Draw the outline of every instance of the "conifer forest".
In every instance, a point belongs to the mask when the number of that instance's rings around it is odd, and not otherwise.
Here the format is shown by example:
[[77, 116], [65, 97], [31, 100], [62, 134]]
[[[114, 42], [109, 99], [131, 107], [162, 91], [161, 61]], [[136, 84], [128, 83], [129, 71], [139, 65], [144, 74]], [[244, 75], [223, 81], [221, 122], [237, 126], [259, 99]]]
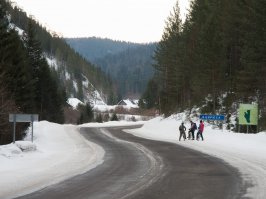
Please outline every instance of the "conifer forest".
[[262, 0], [251, 1], [247, 0], [194, 0], [191, 3], [190, 11], [186, 19], [182, 24], [178, 3], [174, 8], [167, 20], [162, 38], [157, 47], [154, 58], [155, 60], [155, 74], [152, 80], [148, 83], [147, 88], [142, 97], [146, 102], [147, 107], [157, 106], [161, 112], [167, 115], [186, 109], [190, 109], [194, 106], [202, 107], [202, 112], [215, 114], [220, 113], [227, 115], [228, 117], [237, 110], [238, 103], [255, 103], [259, 104], [260, 128], [264, 128], [266, 112], [266, 45], [266, 1]]

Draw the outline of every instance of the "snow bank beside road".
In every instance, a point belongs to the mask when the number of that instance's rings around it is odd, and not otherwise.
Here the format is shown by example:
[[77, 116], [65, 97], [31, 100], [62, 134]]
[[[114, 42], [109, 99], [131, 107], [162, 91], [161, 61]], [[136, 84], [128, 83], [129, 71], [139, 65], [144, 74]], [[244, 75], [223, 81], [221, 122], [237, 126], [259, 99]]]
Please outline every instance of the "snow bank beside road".
[[78, 131], [78, 127], [71, 125], [61, 125], [43, 121], [41, 122], [34, 123], [34, 144], [28, 141], [19, 141], [14, 144], [0, 146], [0, 198], [3, 199], [16, 197], [39, 189], [63, 180], [75, 175], [83, 173], [95, 167], [103, 162], [104, 150], [99, 146], [84, 139], [82, 135]]
[[[202, 152], [224, 160], [233, 166], [239, 169], [246, 185], [251, 185], [248, 189], [247, 197], [259, 199], [266, 199], [266, 133], [262, 132], [257, 134], [245, 134], [235, 133], [224, 130], [220, 130], [214, 129], [205, 122], [205, 129], [203, 135], [205, 139], [204, 141], [194, 141], [190, 140], [178, 142], [179, 136], [178, 128], [184, 118], [181, 114], [164, 119], [160, 118], [156, 118], [147, 122], [142, 128], [130, 130], [126, 131], [135, 135], [149, 139], [158, 140], [176, 143]], [[190, 124], [185, 122], [185, 125], [189, 130]]]
[[142, 125], [146, 123], [146, 121], [129, 122], [127, 121], [108, 121], [110, 122], [98, 123], [88, 123], [80, 125], [78, 126], [81, 127], [98, 127], [102, 128], [107, 127], [116, 127], [129, 126]]

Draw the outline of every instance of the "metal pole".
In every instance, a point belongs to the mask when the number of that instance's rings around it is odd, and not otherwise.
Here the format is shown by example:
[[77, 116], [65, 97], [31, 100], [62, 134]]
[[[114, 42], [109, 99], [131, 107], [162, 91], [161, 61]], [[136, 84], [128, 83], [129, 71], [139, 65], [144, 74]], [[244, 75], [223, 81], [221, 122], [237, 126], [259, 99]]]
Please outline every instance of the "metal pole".
[[13, 114], [13, 144], [15, 144], [15, 140], [16, 128], [16, 114]]
[[31, 119], [32, 131], [32, 143], [33, 141], [33, 115], [31, 115]]
[[249, 129], [248, 128], [249, 126], [247, 124], [247, 133], [249, 133]]

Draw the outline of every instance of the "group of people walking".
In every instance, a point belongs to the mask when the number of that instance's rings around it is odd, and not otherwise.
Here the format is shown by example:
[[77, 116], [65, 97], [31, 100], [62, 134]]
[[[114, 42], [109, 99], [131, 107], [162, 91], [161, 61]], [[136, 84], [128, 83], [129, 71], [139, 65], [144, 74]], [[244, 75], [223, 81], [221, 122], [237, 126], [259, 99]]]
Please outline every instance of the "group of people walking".
[[204, 124], [202, 120], [200, 120], [199, 128], [198, 126], [197, 128], [197, 124], [192, 121], [190, 121], [191, 125], [191, 127], [189, 129], [188, 133], [188, 137], [186, 137], [186, 126], [185, 128], [184, 123], [183, 121], [179, 127], [180, 134], [179, 141], [180, 141], [183, 136], [184, 141], [185, 140], [188, 139], [186, 138], [194, 140], [195, 139], [195, 135], [194, 134], [197, 129], [198, 129], [197, 136], [196, 134], [196, 138], [198, 141], [201, 136], [202, 141], [204, 140], [203, 137]]

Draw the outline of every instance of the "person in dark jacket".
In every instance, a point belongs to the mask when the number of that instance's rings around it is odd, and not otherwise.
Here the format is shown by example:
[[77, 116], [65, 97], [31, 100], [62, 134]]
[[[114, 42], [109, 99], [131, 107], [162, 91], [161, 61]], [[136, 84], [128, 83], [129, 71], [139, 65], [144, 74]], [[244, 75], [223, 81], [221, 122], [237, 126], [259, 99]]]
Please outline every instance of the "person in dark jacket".
[[182, 135], [184, 139], [185, 142], [186, 138], [186, 133], [185, 135], [186, 127], [184, 125], [183, 121], [179, 127], [180, 135], [179, 140], [180, 142]]
[[204, 128], [204, 124], [202, 120], [200, 120], [200, 123], [198, 129], [197, 136], [197, 140], [199, 140], [199, 135], [202, 139], [203, 142], [203, 133], [202, 135]]
[[192, 120], [191, 122], [190, 120], [191, 126], [188, 132], [188, 139], [191, 139], [192, 136], [192, 140], [194, 140], [194, 136], [195, 138], [194, 133], [196, 129], [197, 131], [197, 127], [196, 122], [195, 124]]

